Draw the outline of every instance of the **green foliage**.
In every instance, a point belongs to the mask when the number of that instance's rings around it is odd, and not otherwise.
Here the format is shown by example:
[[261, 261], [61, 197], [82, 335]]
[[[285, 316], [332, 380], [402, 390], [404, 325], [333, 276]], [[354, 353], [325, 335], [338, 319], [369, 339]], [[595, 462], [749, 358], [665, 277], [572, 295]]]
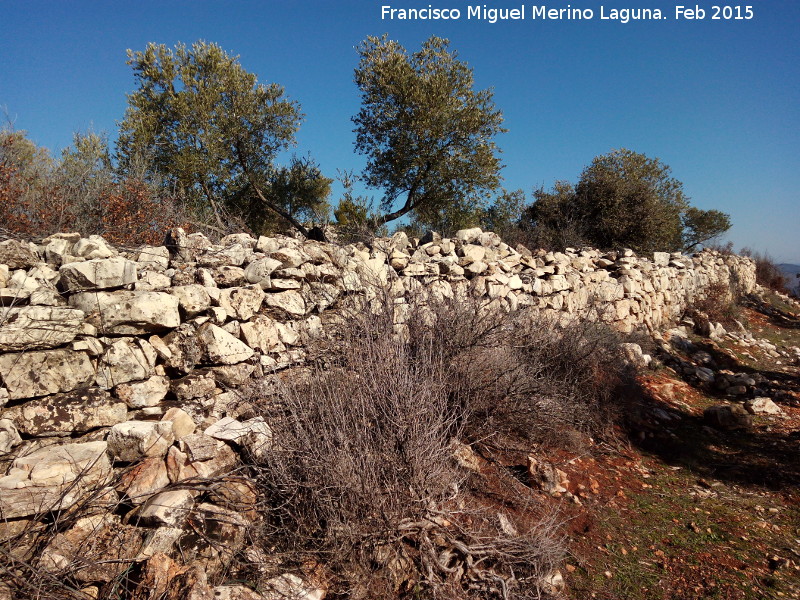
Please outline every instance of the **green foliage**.
[[681, 215], [688, 207], [688, 201], [683, 194], [682, 183], [671, 176], [669, 167], [659, 161], [629, 150], [620, 149], [595, 158], [582, 174], [576, 188], [575, 207], [588, 239], [601, 247], [615, 247], [628, 246], [638, 251], [667, 250], [678, 250], [682, 244], [682, 228]]
[[[411, 213], [418, 222], [434, 225], [455, 209], [463, 215], [481, 208], [481, 200], [499, 184], [500, 163], [493, 138], [502, 131], [502, 114], [494, 105], [491, 90], [474, 91], [473, 71], [450, 50], [448, 40], [432, 37], [423, 43], [419, 51], [409, 55], [400, 44], [384, 37], [369, 37], [358, 47], [361, 58], [355, 73], [355, 81], [361, 93], [363, 107], [353, 120], [356, 126], [356, 150], [369, 158], [363, 177], [368, 186], [385, 189], [380, 214], [372, 223], [377, 226]], [[394, 208], [403, 197], [401, 206]]]
[[[311, 162], [295, 161], [287, 170], [276, 169], [272, 163], [277, 154], [294, 144], [295, 136], [303, 117], [297, 102], [287, 99], [281, 85], [262, 83], [216, 44], [199, 41], [189, 47], [179, 43], [174, 49], [150, 43], [144, 51], [128, 51], [128, 64], [132, 65], [138, 88], [127, 97], [129, 105], [120, 132], [118, 147], [120, 165], [124, 172], [143, 157], [148, 165], [148, 174], [162, 182], [162, 186], [175, 190], [201, 219], [215, 218], [220, 225], [224, 208], [245, 209], [245, 218], [256, 228], [267, 227], [268, 209], [277, 215], [276, 222], [287, 221], [305, 233], [305, 229], [294, 217], [319, 207], [329, 182]], [[284, 194], [294, 192], [300, 187], [304, 196], [287, 199]], [[253, 206], [260, 201], [266, 208], [260, 209]]]
[[269, 200], [270, 205], [265, 204], [258, 196], [246, 193], [229, 203], [234, 209], [236, 213], [242, 216], [250, 229], [259, 235], [288, 230], [293, 225], [290, 221], [275, 212], [270, 206], [278, 207], [282, 213], [292, 215], [297, 221], [318, 223], [325, 221], [330, 211], [330, 207], [327, 200], [333, 180], [324, 176], [316, 162], [309, 157], [303, 158], [293, 157], [289, 166], [274, 167], [266, 178], [258, 184]]
[[565, 180], [556, 181], [550, 192], [541, 187], [533, 192], [534, 202], [524, 210], [522, 221], [527, 230], [528, 244], [535, 247], [552, 248], [560, 248], [582, 246], [588, 243], [584, 236], [582, 224], [576, 211], [575, 202], [575, 190], [573, 185]]
[[625, 149], [619, 149], [595, 158], [583, 172], [575, 188], [566, 182], [558, 182], [550, 193], [540, 189], [534, 194], [535, 202], [526, 213], [526, 220], [531, 228], [536, 229], [542, 238], [558, 246], [560, 241], [571, 245], [581, 241], [603, 248], [628, 247], [641, 252], [667, 250], [690, 249], [722, 233], [731, 226], [727, 214], [715, 210], [705, 211], [690, 206], [680, 181], [672, 177], [670, 168], [659, 160]]
[[376, 229], [370, 225], [378, 219], [374, 211], [373, 201], [365, 196], [355, 194], [354, 188], [358, 177], [351, 171], [339, 171], [338, 178], [344, 189], [343, 195], [334, 211], [334, 215], [336, 222], [337, 233], [339, 241], [347, 243], [366, 242], [376, 236], [386, 235], [387, 231], [385, 225]]
[[731, 228], [730, 216], [718, 210], [703, 210], [693, 207], [689, 207], [683, 215], [684, 237], [684, 249], [691, 249], [710, 240], [712, 240]]
[[497, 233], [504, 238], [512, 231], [517, 228], [521, 217], [526, 207], [526, 198], [523, 190], [519, 189], [512, 191], [502, 190], [501, 194], [495, 199], [494, 203], [485, 210], [481, 222], [481, 226], [487, 230]]

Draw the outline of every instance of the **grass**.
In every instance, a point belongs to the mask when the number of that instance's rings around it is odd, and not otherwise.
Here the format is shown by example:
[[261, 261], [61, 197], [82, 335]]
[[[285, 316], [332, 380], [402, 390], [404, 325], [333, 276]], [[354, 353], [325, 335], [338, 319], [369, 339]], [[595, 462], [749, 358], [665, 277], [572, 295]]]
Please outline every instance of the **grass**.
[[[701, 389], [675, 382], [673, 396], [665, 401], [643, 398], [643, 411], [656, 407], [679, 412], [683, 418], [653, 427], [648, 437], [618, 454], [609, 454], [597, 465], [597, 476], [617, 472], [607, 494], [587, 507], [589, 525], [574, 531], [570, 547], [572, 558], [567, 579], [570, 599], [594, 598], [606, 600], [685, 599], [750, 600], [800, 598], [800, 476], [797, 467], [800, 455], [797, 432], [800, 428], [800, 408], [784, 402], [785, 418], [756, 416], [752, 431], [722, 432], [705, 429], [700, 416], [703, 409], [723, 400]], [[771, 336], [786, 345], [800, 345], [800, 330], [774, 321], [748, 307], [750, 321], [762, 325], [753, 335], [763, 338]], [[730, 355], [732, 370], [757, 371], [773, 379], [787, 376], [776, 370], [775, 359], [756, 346], [745, 349], [753, 358], [743, 362], [739, 352]], [[660, 386], [676, 375], [669, 368], [647, 377]], [[725, 339], [716, 350], [723, 351], [742, 350], [733, 342]], [[798, 369], [784, 362], [784, 368], [796, 378]], [[659, 389], [644, 383], [644, 389]]]

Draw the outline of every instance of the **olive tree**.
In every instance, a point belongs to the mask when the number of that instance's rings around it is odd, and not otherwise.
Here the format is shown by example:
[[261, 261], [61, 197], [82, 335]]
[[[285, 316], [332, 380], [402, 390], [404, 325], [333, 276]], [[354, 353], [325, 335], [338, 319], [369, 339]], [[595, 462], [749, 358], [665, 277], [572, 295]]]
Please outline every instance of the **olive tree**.
[[[230, 56], [218, 45], [201, 41], [189, 47], [179, 43], [173, 50], [162, 44], [148, 44], [144, 51], [128, 51], [128, 62], [133, 68], [138, 88], [128, 96], [128, 108], [121, 126], [118, 144], [118, 159], [123, 171], [143, 160], [152, 176], [176, 191], [200, 218], [213, 218], [222, 227], [222, 213], [231, 208], [259, 217], [247, 223], [253, 227], [263, 225], [264, 211], [256, 209], [259, 204], [303, 233], [309, 233], [296, 217], [296, 199], [280, 196], [293, 186], [272, 189], [271, 181], [284, 182], [289, 173], [277, 174], [273, 162], [278, 153], [292, 146], [303, 116], [298, 103], [286, 97], [282, 87], [274, 83], [259, 83], [255, 74], [246, 71], [235, 56]], [[303, 206], [324, 206], [328, 188], [318, 185], [319, 195], [304, 198]], [[292, 175], [321, 176], [317, 168], [302, 169], [298, 164], [288, 170]]]
[[503, 131], [501, 112], [494, 106], [492, 90], [474, 90], [473, 70], [450, 49], [448, 40], [433, 36], [423, 43], [419, 51], [409, 54], [403, 46], [385, 36], [368, 38], [359, 45], [360, 61], [355, 71], [355, 81], [361, 93], [362, 108], [354, 118], [357, 151], [369, 159], [362, 178], [368, 186], [385, 190], [379, 211], [372, 219], [373, 229], [410, 213], [417, 222], [436, 222], [450, 207], [479, 207], [482, 200], [499, 185], [501, 165], [494, 137]]

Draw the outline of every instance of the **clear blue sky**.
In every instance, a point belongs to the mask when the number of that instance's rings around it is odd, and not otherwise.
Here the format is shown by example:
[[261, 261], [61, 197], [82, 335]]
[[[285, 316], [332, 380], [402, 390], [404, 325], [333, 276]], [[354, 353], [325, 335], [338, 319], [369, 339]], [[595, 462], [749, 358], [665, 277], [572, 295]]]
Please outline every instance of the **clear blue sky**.
[[[494, 87], [496, 105], [503, 110], [509, 132], [500, 137], [505, 188], [530, 190], [562, 178], [574, 181], [594, 156], [624, 146], [668, 163], [695, 205], [730, 212], [734, 225], [728, 236], [736, 245], [768, 252], [780, 262], [800, 262], [800, 2], [789, 0], [751, 0], [753, 20], [711, 20], [712, 1], [698, 3], [707, 11], [705, 20], [675, 20], [676, 0], [607, 0], [604, 9], [660, 7], [666, 19], [624, 23], [600, 19], [599, 1], [571, 0], [570, 7], [594, 9], [594, 20], [531, 20], [529, 3], [525, 21], [491, 23], [466, 19], [467, 2], [456, 0], [397, 1], [383, 0], [139, 1], [135, 2], [0, 0], [0, 100], [17, 128], [27, 130], [32, 139], [56, 152], [70, 143], [73, 131], [105, 131], [113, 141], [134, 81], [125, 56], [126, 49], [142, 49], [150, 41], [171, 45], [203, 39], [219, 43], [262, 81], [280, 83], [308, 116], [298, 136], [298, 153], [312, 153], [329, 176], [339, 168], [361, 170], [365, 161], [354, 153], [351, 117], [358, 111], [359, 99], [352, 77], [358, 58], [355, 46], [368, 35], [387, 33], [412, 50], [432, 34], [445, 37], [474, 70], [478, 87]], [[382, 21], [383, 4], [399, 8], [461, 8], [462, 18], [456, 21]], [[484, 0], [487, 7], [520, 7], [520, 2]], [[565, 8], [565, 0], [552, 0], [546, 7]]]

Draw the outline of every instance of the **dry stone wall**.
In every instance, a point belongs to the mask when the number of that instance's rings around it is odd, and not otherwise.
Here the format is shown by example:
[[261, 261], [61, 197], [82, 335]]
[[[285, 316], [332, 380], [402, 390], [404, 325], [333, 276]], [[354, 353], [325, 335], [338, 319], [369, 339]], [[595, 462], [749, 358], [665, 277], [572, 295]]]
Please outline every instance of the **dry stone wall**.
[[[641, 258], [628, 250], [609, 253], [588, 249], [558, 253], [511, 248], [495, 234], [477, 229], [461, 230], [451, 240], [432, 233], [417, 241], [401, 233], [374, 241], [371, 246], [343, 246], [283, 237], [255, 239], [247, 234], [228, 235], [215, 245], [202, 235], [170, 230], [163, 246], [126, 251], [113, 248], [100, 237], [58, 233], [36, 244], [10, 240], [0, 243], [0, 543], [23, 525], [51, 511], [69, 509], [92, 491], [93, 503], [128, 506], [129, 515], [106, 514], [90, 531], [131, 537], [127, 559], [140, 560], [175, 549], [188, 515], [226, 514], [234, 524], [254, 517], [241, 506], [256, 502], [251, 488], [235, 477], [215, 496], [177, 484], [198, 478], [225, 477], [236, 468], [239, 451], [254, 453], [271, 439], [269, 424], [260, 419], [245, 419], [237, 408], [236, 388], [303, 360], [308, 342], [322, 333], [324, 320], [347, 296], [372, 297], [387, 289], [394, 297], [400, 321], [404, 299], [411, 297], [484, 297], [490, 309], [512, 311], [523, 307], [560, 316], [601, 319], [624, 331], [666, 328], [713, 282], [733, 283], [744, 294], [755, 288], [755, 266], [750, 259], [707, 251], [691, 256], [663, 253]], [[80, 523], [44, 553], [56, 571], [70, 560], [84, 534]], [[85, 575], [86, 583], [108, 581], [117, 572], [112, 567]], [[218, 533], [234, 544], [238, 535], [233, 527]], [[204, 551], [181, 546], [182, 553], [203, 555]], [[145, 535], [140, 529], [157, 529], [158, 535]]]

